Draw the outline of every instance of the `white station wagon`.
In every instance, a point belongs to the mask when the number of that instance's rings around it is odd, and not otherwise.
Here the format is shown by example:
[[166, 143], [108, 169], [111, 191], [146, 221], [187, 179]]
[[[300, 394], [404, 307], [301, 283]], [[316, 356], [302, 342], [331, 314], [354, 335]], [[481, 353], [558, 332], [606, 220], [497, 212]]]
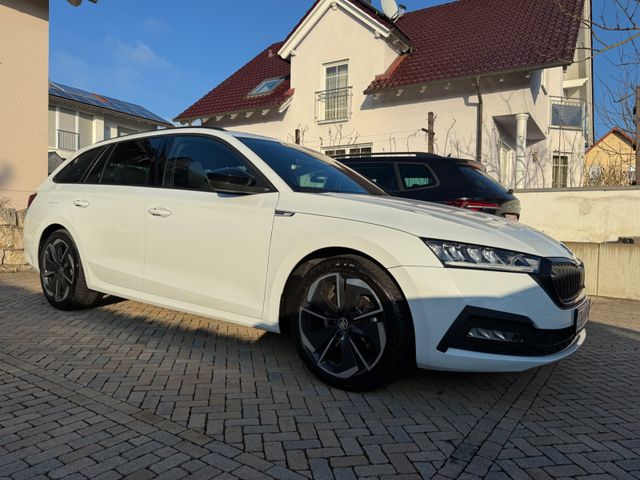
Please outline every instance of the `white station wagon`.
[[307, 149], [266, 138], [208, 128], [180, 128], [134, 135], [100, 143], [84, 150], [61, 166], [32, 196], [24, 228], [27, 260], [39, 271], [44, 295], [55, 308], [67, 310], [91, 307], [102, 293], [277, 332], [289, 332], [295, 339], [300, 356], [311, 371], [327, 383], [345, 389], [366, 389], [379, 385], [413, 365], [429, 369], [468, 371], [520, 371], [559, 360], [575, 352], [583, 342], [590, 303], [585, 294], [583, 265], [565, 246], [537, 231], [497, 217], [435, 204], [392, 198], [374, 184], [334, 160]]

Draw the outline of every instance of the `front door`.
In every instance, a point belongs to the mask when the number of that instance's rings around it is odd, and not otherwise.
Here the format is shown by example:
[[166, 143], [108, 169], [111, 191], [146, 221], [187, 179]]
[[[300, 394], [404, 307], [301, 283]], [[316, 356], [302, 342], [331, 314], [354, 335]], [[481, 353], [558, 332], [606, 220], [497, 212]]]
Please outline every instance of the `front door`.
[[224, 169], [254, 170], [247, 160], [226, 143], [211, 136], [187, 135], [169, 136], [163, 189], [150, 192], [146, 205], [145, 291], [150, 294], [211, 309], [257, 318], [261, 318], [271, 233], [278, 196], [278, 192], [246, 195], [216, 193], [209, 187], [208, 174]]

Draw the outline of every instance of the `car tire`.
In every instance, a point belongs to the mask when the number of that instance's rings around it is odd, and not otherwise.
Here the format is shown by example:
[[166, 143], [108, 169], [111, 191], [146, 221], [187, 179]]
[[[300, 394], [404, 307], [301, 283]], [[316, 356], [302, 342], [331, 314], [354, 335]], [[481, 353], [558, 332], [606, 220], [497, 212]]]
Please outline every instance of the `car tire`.
[[51, 234], [44, 242], [40, 251], [39, 261], [40, 277], [43, 292], [47, 300], [54, 308], [67, 311], [85, 309], [94, 305], [100, 294], [87, 288], [85, 275], [77, 248], [71, 236], [64, 230], [58, 230]]
[[388, 273], [376, 263], [356, 255], [340, 255], [319, 262], [300, 278], [291, 307], [292, 330], [295, 336], [298, 352], [308, 369], [327, 384], [344, 390], [360, 391], [373, 389], [402, 374], [415, 364], [415, 347], [412, 321], [407, 303], [398, 287]]

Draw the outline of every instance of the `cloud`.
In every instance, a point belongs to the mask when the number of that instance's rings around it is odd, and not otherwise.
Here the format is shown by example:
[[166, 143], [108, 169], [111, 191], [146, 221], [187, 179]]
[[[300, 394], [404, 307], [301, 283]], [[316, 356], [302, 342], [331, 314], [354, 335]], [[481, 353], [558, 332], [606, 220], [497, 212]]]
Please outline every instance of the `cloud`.
[[147, 18], [141, 23], [142, 29], [151, 34], [160, 35], [168, 33], [170, 29], [168, 25], [158, 20], [150, 18]]
[[170, 68], [171, 64], [165, 59], [156, 53], [146, 44], [139, 40], [133, 44], [129, 44], [119, 41], [115, 42], [115, 53], [118, 63], [129, 68], [143, 67], [144, 68]]

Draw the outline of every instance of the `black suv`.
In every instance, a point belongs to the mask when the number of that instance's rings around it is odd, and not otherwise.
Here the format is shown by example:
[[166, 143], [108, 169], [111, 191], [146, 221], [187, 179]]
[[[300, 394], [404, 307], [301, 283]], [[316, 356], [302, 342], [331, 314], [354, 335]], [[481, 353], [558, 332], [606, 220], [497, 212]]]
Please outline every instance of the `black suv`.
[[426, 201], [442, 203], [481, 212], [499, 215], [517, 221], [520, 216], [520, 203], [511, 190], [505, 188], [486, 174], [484, 165], [476, 161], [450, 158], [424, 153], [379, 153], [338, 156], [336, 159], [369, 179], [393, 196]]

